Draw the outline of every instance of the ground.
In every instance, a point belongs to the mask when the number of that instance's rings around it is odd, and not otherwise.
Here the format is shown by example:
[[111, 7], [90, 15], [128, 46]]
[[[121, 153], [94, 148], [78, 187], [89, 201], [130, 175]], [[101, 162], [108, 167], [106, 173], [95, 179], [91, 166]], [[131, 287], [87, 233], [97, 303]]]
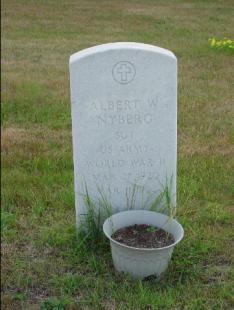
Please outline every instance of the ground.
[[[234, 37], [233, 1], [177, 0], [131, 0], [107, 1], [101, 0], [59, 1], [47, 0], [29, 1], [5, 0], [2, 4], [2, 214], [2, 309], [181, 309], [191, 310], [210, 309], [233, 309], [233, 227], [233, 181], [234, 155], [233, 100], [233, 54], [227, 51], [211, 49], [207, 40], [213, 37], [219, 39]], [[178, 183], [177, 216], [185, 230], [185, 238], [176, 249], [168, 271], [160, 282], [152, 281], [131, 282], [128, 278], [114, 274], [108, 242], [95, 247], [84, 245], [80, 246], [75, 234], [75, 221], [68, 61], [71, 54], [86, 47], [114, 41], [131, 41], [149, 43], [172, 50], [178, 58]]]

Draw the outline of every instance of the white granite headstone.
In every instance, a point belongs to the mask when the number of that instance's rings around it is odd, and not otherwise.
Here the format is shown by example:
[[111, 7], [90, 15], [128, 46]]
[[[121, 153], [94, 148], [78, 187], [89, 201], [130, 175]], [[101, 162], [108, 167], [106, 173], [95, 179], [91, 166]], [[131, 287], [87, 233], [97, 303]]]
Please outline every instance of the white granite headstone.
[[81, 219], [81, 215], [86, 213], [83, 197], [85, 183], [89, 191], [90, 196], [97, 202], [96, 206], [98, 209], [99, 190], [101, 189], [111, 203], [114, 212], [127, 209], [131, 195], [136, 185], [139, 190], [134, 203], [136, 209], [148, 208], [167, 181], [172, 179], [172, 196], [175, 203], [176, 185], [177, 112], [177, 60], [173, 53], [165, 49], [150, 45], [138, 43], [111, 43], [88, 48], [70, 56], [70, 75], [72, 114], [73, 151], [74, 165], [77, 224]]

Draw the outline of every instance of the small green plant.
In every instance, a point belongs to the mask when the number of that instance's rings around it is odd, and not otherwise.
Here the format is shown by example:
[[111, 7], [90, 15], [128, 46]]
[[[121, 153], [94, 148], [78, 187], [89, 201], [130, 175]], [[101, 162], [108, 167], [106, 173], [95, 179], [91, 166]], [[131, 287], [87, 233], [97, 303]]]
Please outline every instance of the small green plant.
[[150, 210], [167, 214], [170, 218], [174, 218], [176, 213], [176, 208], [172, 198], [172, 185], [173, 177], [171, 177], [169, 183], [167, 178], [166, 180], [166, 184], [163, 186], [162, 184], [162, 189], [160, 193], [157, 196], [151, 205]]
[[98, 186], [97, 185], [98, 192], [100, 196], [98, 201], [100, 209], [100, 210], [102, 217], [102, 221], [109, 217], [113, 214], [113, 209], [111, 204], [103, 189]]
[[147, 228], [146, 231], [150, 233], [153, 233], [157, 231], [159, 229], [156, 227], [151, 226]]
[[85, 184], [85, 193], [83, 197], [84, 204], [86, 208], [86, 213], [82, 215], [82, 219], [79, 228], [78, 232], [78, 236], [80, 240], [80, 244], [79, 245], [80, 247], [87, 241], [91, 242], [91, 246], [96, 244], [102, 239], [101, 222], [101, 214], [100, 210], [95, 207], [95, 204], [92, 199], [89, 193], [86, 182]]
[[225, 38], [222, 40], [218, 40], [214, 38], [211, 38], [208, 40], [211, 48], [219, 50], [228, 50], [234, 52], [234, 41], [230, 39]]
[[136, 197], [139, 190], [139, 187], [135, 182], [132, 187], [132, 189], [126, 188], [126, 208], [127, 210], [131, 210], [135, 208], [136, 201]]
[[[172, 175], [169, 182], [167, 178], [166, 179], [166, 184], [163, 186], [162, 184], [162, 189], [160, 193], [156, 198], [152, 204], [150, 210], [153, 211], [157, 212], [156, 211], [167, 214], [169, 217], [168, 221], [173, 219], [175, 217], [176, 213], [176, 207], [173, 200], [172, 193], [172, 187], [173, 177]], [[170, 235], [170, 234], [165, 229], [167, 237], [168, 239]]]
[[98, 201], [94, 202], [93, 198], [90, 195], [86, 182], [84, 182], [84, 191], [83, 198], [84, 204], [86, 208], [86, 213], [82, 215], [82, 219], [79, 228], [78, 233], [79, 243], [79, 247], [88, 242], [91, 247], [95, 247], [104, 241], [102, 230], [102, 224], [106, 218], [110, 217], [113, 213], [112, 210], [112, 206], [107, 197], [104, 191], [101, 187], [97, 186], [97, 188], [99, 195]]

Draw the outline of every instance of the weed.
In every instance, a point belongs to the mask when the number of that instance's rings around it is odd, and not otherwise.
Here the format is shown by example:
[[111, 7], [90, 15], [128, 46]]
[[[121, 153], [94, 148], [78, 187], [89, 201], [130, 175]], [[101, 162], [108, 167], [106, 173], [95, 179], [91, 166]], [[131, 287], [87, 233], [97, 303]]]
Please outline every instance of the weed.
[[176, 211], [176, 207], [173, 201], [172, 191], [172, 187], [173, 177], [171, 176], [169, 183], [167, 177], [165, 185], [163, 185], [161, 184], [162, 189], [161, 191], [156, 197], [151, 205], [150, 209], [151, 211], [155, 211], [167, 214], [170, 218], [174, 218], [175, 216]]
[[126, 210], [131, 210], [135, 208], [136, 201], [136, 197], [139, 189], [140, 188], [135, 182], [132, 187], [126, 188]]

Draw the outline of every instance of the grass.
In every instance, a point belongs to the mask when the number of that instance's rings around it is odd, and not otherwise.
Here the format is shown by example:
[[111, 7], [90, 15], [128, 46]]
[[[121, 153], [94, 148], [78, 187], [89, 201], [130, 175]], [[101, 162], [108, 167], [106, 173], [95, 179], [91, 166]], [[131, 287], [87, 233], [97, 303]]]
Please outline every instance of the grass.
[[[23, 1], [10, 0], [2, 2], [2, 167], [2, 309], [9, 309], [184, 309], [188, 310], [233, 309], [233, 227], [233, 139], [234, 135], [233, 120], [233, 54], [210, 48], [208, 39], [213, 37], [221, 40], [226, 37], [233, 40], [233, 1], [162, 0], [98, 1], [91, 0], [69, 1]], [[171, 50], [177, 55], [179, 68], [178, 135], [178, 184], [177, 193], [178, 217], [185, 229], [185, 238], [175, 250], [169, 269], [160, 283], [149, 281], [134, 281], [114, 273], [108, 241], [95, 249], [78, 245], [75, 228], [75, 220], [68, 64], [69, 56], [80, 49], [112, 41], [137, 41], [161, 46]]]

